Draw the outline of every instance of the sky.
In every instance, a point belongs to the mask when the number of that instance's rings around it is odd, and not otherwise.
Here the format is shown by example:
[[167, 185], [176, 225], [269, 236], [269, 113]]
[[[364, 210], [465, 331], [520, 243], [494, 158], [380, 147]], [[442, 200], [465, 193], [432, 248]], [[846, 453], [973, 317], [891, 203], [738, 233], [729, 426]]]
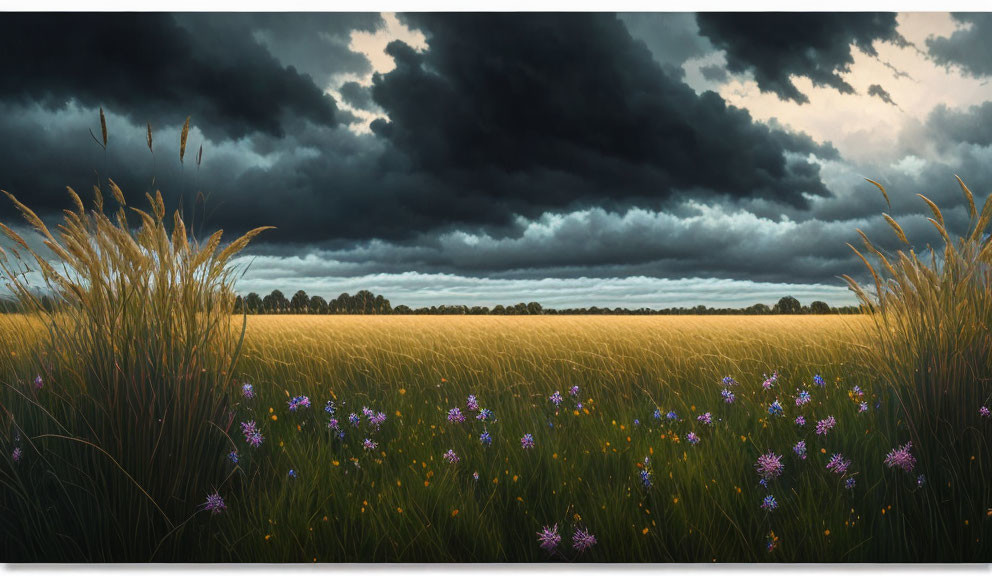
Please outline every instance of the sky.
[[[240, 260], [239, 293], [301, 290], [328, 298], [366, 288], [408, 307], [441, 304], [489, 305], [536, 301], [550, 307], [746, 306], [788, 295], [842, 306], [856, 302], [839, 275], [863, 276], [863, 268], [846, 244], [858, 242], [858, 228], [886, 249], [900, 247], [881, 213], [897, 218], [918, 250], [938, 241], [919, 192], [938, 202], [952, 231], [964, 231], [969, 217], [954, 175], [960, 175], [982, 203], [992, 185], [992, 13], [560, 13], [4, 14], [0, 27], [0, 185], [53, 222], [70, 205], [65, 186], [84, 192], [108, 175], [121, 185], [130, 205], [141, 205], [145, 193], [159, 188], [173, 209], [181, 205], [200, 238], [221, 227], [229, 239], [252, 227], [273, 225]], [[177, 158], [180, 128], [188, 115], [192, 125], [184, 164]], [[95, 144], [101, 106], [107, 114], [108, 147]], [[12, 205], [1, 203], [0, 220], [16, 222]], [[865, 177], [883, 183], [889, 192], [890, 206]]]

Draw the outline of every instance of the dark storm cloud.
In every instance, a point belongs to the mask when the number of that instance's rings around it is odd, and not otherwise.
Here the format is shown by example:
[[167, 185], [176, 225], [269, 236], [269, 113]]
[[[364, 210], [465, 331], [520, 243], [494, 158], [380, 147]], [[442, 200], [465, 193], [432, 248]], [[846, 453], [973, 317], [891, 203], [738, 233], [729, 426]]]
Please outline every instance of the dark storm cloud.
[[713, 47], [707, 39], [699, 35], [698, 28], [693, 13], [622, 13], [618, 16], [628, 30], [632, 37], [645, 43], [655, 59], [669, 75], [680, 77], [683, 73], [682, 64], [692, 58], [702, 56], [712, 51]]
[[781, 99], [804, 103], [810, 101], [789, 79], [794, 75], [809, 78], [816, 86], [830, 86], [843, 93], [854, 93], [854, 88], [841, 78], [840, 73], [847, 71], [853, 62], [851, 44], [870, 55], [877, 55], [873, 44], [878, 40], [906, 43], [896, 30], [896, 15], [892, 13], [698, 13], [697, 20], [701, 34], [707, 37], [715, 47], [726, 51], [727, 69], [735, 73], [752, 72], [761, 91], [776, 93]]
[[209, 35], [223, 41], [240, 35], [255, 39], [285, 66], [292, 66], [301, 72], [310, 75], [319, 88], [327, 88], [335, 75], [350, 73], [362, 75], [371, 72], [371, 64], [365, 56], [350, 49], [351, 33], [355, 31], [373, 32], [383, 25], [382, 17], [377, 13], [229, 13], [206, 14], [176, 14], [177, 21], [195, 35]]
[[884, 89], [880, 84], [873, 84], [869, 86], [867, 93], [870, 96], [874, 96], [886, 103], [898, 107], [896, 103], [893, 100], [889, 92]]
[[992, 146], [992, 100], [977, 106], [973, 106], [965, 110], [953, 110], [941, 104], [929, 115], [926, 124], [933, 135], [943, 141], [967, 143], [982, 146]]
[[377, 108], [372, 98], [370, 87], [362, 85], [353, 81], [343, 83], [339, 90], [344, 101], [354, 108], [365, 110], [371, 110]]
[[670, 199], [676, 190], [694, 190], [696, 194], [734, 198], [760, 196], [797, 206], [806, 206], [808, 197], [829, 195], [818, 176], [818, 166], [804, 159], [787, 159], [788, 153], [834, 155], [832, 147], [815, 145], [809, 138], [775, 130], [753, 121], [746, 111], [729, 106], [712, 91], [699, 96], [683, 83], [665, 74], [642, 43], [634, 41], [616, 16], [597, 14], [421, 14], [404, 16], [406, 23], [425, 32], [429, 49], [420, 54], [402, 42], [392, 42], [387, 49], [398, 65], [394, 71], [374, 77], [373, 97], [390, 119], [373, 122], [372, 129], [405, 155], [415, 169], [446, 183], [456, 194], [436, 208], [457, 219], [500, 224], [511, 214], [536, 215], [548, 209], [637, 200], [656, 204]]
[[954, 13], [953, 18], [967, 27], [956, 31], [949, 37], [930, 37], [926, 42], [930, 56], [938, 63], [945, 65], [958, 65], [967, 73], [975, 77], [983, 77], [992, 75], [992, 60], [989, 56], [992, 52], [992, 13]]
[[5, 14], [0, 21], [0, 51], [5, 55], [0, 66], [0, 100], [40, 103], [51, 109], [60, 108], [72, 99], [86, 106], [102, 106], [120, 111], [139, 125], [147, 121], [157, 124], [177, 122], [191, 113], [208, 136], [216, 138], [239, 138], [256, 131], [281, 136], [286, 117], [299, 117], [324, 126], [337, 123], [335, 103], [310, 78], [291, 66], [285, 67], [250, 35], [211, 29], [206, 23], [195, 33], [179, 25], [173, 16], [161, 14]]
[[724, 83], [729, 79], [729, 75], [725, 67], [716, 64], [700, 67], [700, 73], [702, 74], [703, 78], [709, 81], [719, 83]]

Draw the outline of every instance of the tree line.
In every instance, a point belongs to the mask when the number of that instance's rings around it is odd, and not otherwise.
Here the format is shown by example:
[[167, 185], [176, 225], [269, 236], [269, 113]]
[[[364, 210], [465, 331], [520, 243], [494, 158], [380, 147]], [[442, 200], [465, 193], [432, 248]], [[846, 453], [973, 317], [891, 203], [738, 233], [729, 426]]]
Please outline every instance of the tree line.
[[537, 302], [492, 306], [442, 305], [416, 308], [400, 305], [393, 307], [388, 299], [364, 289], [352, 295], [344, 293], [329, 301], [318, 295], [310, 296], [303, 290], [299, 290], [289, 299], [280, 290], [274, 290], [264, 297], [254, 292], [241, 296], [237, 296], [235, 308], [238, 313], [257, 314], [339, 314], [398, 315], [759, 315], [782, 314], [856, 314], [862, 311], [856, 306], [832, 307], [822, 301], [814, 301], [807, 305], [801, 304], [799, 300], [791, 296], [782, 297], [773, 307], [760, 303], [744, 308], [713, 308], [701, 305], [693, 307], [678, 307], [661, 309], [639, 308], [635, 309], [600, 307], [568, 308], [560, 309], [546, 308]]

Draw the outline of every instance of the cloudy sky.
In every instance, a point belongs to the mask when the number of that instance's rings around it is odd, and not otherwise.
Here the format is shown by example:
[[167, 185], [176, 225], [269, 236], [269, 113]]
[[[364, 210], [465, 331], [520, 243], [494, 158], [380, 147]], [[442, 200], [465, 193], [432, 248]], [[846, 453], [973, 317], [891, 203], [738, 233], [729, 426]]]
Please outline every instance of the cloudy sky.
[[[221, 227], [230, 235], [260, 225], [274, 225], [239, 263], [248, 266], [240, 291], [303, 290], [326, 297], [368, 288], [400, 304], [493, 304], [537, 300], [548, 306], [735, 306], [774, 302], [784, 294], [841, 305], [854, 302], [838, 276], [862, 271], [844, 243], [856, 241], [858, 227], [887, 247], [897, 245], [880, 212], [895, 215], [919, 248], [935, 240], [916, 194], [923, 193], [941, 205], [952, 228], [965, 228], [968, 217], [953, 175], [960, 174], [982, 202], [992, 183], [992, 15], [931, 13], [741, 14], [388, 14], [4, 14], [0, 29], [0, 185], [52, 219], [69, 205], [64, 186], [88, 191], [98, 177], [114, 177], [134, 204], [156, 187], [176, 207], [183, 201], [200, 235]], [[93, 142], [101, 105], [108, 114], [109, 142], [106, 152]], [[179, 131], [187, 115], [193, 118], [185, 167], [178, 163]], [[887, 185], [892, 205], [887, 204], [866, 177]], [[153, 153], [145, 143], [146, 123], [154, 129]], [[13, 210], [3, 203], [0, 218], [13, 222]], [[203, 165], [191, 161], [202, 144]]]

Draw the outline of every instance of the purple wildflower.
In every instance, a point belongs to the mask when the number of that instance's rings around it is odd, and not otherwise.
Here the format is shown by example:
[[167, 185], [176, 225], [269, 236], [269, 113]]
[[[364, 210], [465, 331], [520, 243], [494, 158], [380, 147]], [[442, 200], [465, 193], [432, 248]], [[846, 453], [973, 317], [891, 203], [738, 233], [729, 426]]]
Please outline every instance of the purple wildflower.
[[581, 552], [590, 548], [597, 543], [595, 536], [589, 533], [587, 530], [576, 528], [572, 538], [573, 542], [573, 548], [576, 550]]
[[339, 430], [340, 428], [340, 424], [337, 418], [331, 418], [328, 423], [328, 428], [332, 429], [333, 430]]
[[697, 421], [703, 424], [710, 425], [712, 424], [712, 417], [710, 411], [702, 414], [697, 417]]
[[480, 477], [479, 473], [476, 470], [472, 475], [474, 481], [478, 481]]
[[534, 440], [532, 434], [526, 433], [520, 440], [522, 449], [529, 449], [534, 447]]
[[839, 475], [845, 475], [851, 463], [850, 459], [845, 459], [842, 454], [836, 453], [832, 455], [832, 456], [826, 466], [826, 469]]
[[762, 387], [766, 390], [770, 390], [775, 384], [778, 378], [777, 370], [770, 376], [765, 375], [765, 379], [762, 384]]
[[247, 382], [243, 384], [241, 389], [242, 395], [245, 399], [251, 399], [255, 397], [254, 389], [252, 384]]
[[232, 463], [237, 464], [239, 463], [239, 456], [237, 450], [233, 450], [228, 454], [228, 458]]
[[480, 435], [479, 439], [483, 445], [488, 446], [492, 444], [492, 439], [490, 435], [486, 429]]
[[442, 455], [444, 459], [451, 464], [457, 463], [460, 459], [456, 453], [451, 449], [450, 449]]
[[475, 395], [469, 395], [467, 399], [466, 406], [467, 410], [474, 412], [479, 410], [479, 405]]
[[825, 436], [836, 424], [836, 419], [832, 416], [828, 416], [827, 418], [822, 420], [818, 421], [816, 425], [815, 432], [818, 435]]
[[814, 384], [822, 388], [826, 384], [824, 379], [818, 374], [813, 376], [813, 380]]
[[19, 447], [15, 448], [14, 448], [12, 452], [11, 457], [14, 463], [16, 463], [20, 461], [22, 457], [22, 453], [21, 449]]
[[255, 421], [241, 422], [241, 429], [247, 443], [256, 448], [260, 446], [265, 438], [257, 427]]
[[768, 511], [772, 511], [778, 507], [778, 503], [773, 495], [767, 495], [763, 500], [761, 505], [761, 509]]
[[782, 474], [784, 466], [781, 462], [781, 457], [770, 450], [769, 452], [760, 456], [757, 460], [755, 466], [755, 470], [763, 479], [768, 480], [776, 478]]
[[868, 403], [863, 401], [859, 403], [858, 413], [863, 413], [868, 411]]
[[983, 417], [988, 418], [992, 417], [992, 411], [986, 406], [981, 406], [979, 410], [979, 415]]
[[578, 396], [579, 392], [579, 386], [575, 385], [569, 390], [569, 395], [573, 397], [574, 397]]
[[922, 488], [925, 484], [926, 480], [925, 481], [925, 476], [921, 473], [917, 478], [917, 486], [918, 488]]
[[550, 402], [557, 407], [564, 401], [559, 391], [555, 391], [549, 398]]
[[906, 444], [896, 449], [891, 450], [886, 457], [884, 461], [885, 465], [890, 468], [897, 467], [902, 469], [907, 472], [911, 472], [915, 466], [916, 460], [910, 452], [912, 446], [912, 442], [907, 442]]
[[353, 413], [349, 414], [348, 419], [349, 423], [351, 423], [354, 427], [358, 427], [360, 422], [360, 418], [357, 414], [353, 412]]
[[465, 422], [465, 416], [461, 413], [460, 409], [456, 407], [449, 410], [447, 416], [448, 421], [456, 424]]
[[558, 531], [558, 525], [556, 524], [552, 527], [544, 526], [542, 530], [537, 533], [539, 546], [547, 552], [553, 552], [561, 542], [561, 538]]
[[849, 477], [845, 482], [845, 488], [849, 490], [851, 490], [855, 487], [856, 483], [856, 481], [854, 477]]
[[41, 376], [39, 375], [38, 374], [34, 380], [34, 385], [36, 389], [40, 390], [43, 386], [43, 380]]
[[733, 403], [735, 401], [735, 397], [734, 393], [730, 390], [725, 388], [721, 391], [721, 395], [726, 403], [729, 404]]
[[700, 439], [694, 432], [690, 432], [686, 434], [686, 441], [691, 445], [695, 445], [699, 443]]
[[311, 405], [310, 399], [306, 395], [302, 395], [291, 398], [288, 402], [289, 411], [294, 412], [300, 408], [309, 408]]
[[494, 419], [494, 414], [491, 410], [486, 408], [482, 408], [476, 418], [481, 421], [490, 421]]
[[800, 415], [796, 417], [795, 422], [796, 425], [801, 427], [805, 426], [806, 422], [805, 417], [801, 415]]
[[374, 411], [369, 408], [365, 406], [363, 406], [361, 410], [362, 413], [366, 418], [371, 419], [374, 415]]
[[226, 505], [222, 497], [216, 491], [214, 494], [208, 495], [203, 506], [204, 510], [210, 511], [213, 514], [218, 514], [225, 510], [226, 510]]
[[363, 440], [363, 448], [367, 451], [372, 451], [378, 447], [378, 443], [368, 438]]
[[860, 386], [856, 385], [852, 388], [851, 392], [854, 397], [858, 397], [858, 398], [862, 397], [864, 393], [860, 387]]
[[738, 385], [738, 384], [732, 377], [728, 375], [722, 379], [722, 385], [725, 387], [729, 387]]
[[807, 456], [806, 442], [803, 440], [798, 441], [793, 448], [794, 453], [802, 459], [805, 460]]
[[811, 401], [811, 396], [808, 391], [804, 390], [798, 392], [795, 402], [796, 406], [801, 406], [806, 404]]

